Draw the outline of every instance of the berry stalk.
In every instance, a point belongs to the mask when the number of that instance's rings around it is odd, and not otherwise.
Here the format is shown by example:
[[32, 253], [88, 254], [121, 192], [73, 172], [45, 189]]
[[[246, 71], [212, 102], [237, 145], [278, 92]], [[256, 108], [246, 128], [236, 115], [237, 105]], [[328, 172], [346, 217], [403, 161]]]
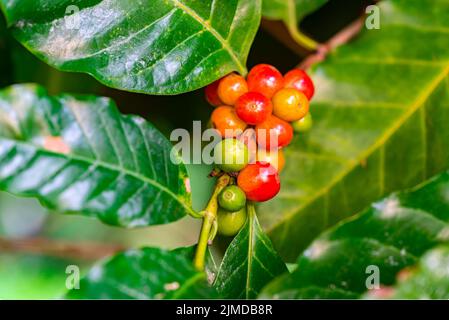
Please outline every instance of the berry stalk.
[[207, 248], [209, 241], [213, 225], [217, 218], [218, 204], [218, 196], [223, 189], [229, 184], [230, 180], [229, 175], [225, 174], [218, 179], [211, 197], [206, 208], [203, 212], [203, 222], [200, 234], [195, 256], [194, 261], [194, 267], [201, 271], [205, 269], [205, 260]]

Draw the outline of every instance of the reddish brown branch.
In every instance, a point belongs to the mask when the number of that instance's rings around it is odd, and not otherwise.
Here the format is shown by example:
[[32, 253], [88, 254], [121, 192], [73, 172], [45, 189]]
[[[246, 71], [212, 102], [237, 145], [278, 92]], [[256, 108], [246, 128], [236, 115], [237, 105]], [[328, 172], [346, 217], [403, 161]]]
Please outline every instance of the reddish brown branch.
[[365, 20], [365, 16], [362, 16], [336, 34], [324, 44], [321, 44], [316, 52], [310, 55], [298, 65], [298, 68], [304, 69], [308, 69], [313, 65], [320, 62], [324, 61], [329, 53], [338, 47], [342, 45], [347, 43], [359, 34], [362, 29], [364, 25]]
[[[347, 43], [359, 34], [363, 27], [365, 22], [365, 15], [363, 15], [336, 34], [326, 42], [319, 45], [318, 50], [307, 56], [298, 66], [298, 68], [307, 69], [317, 63], [324, 61], [329, 53], [340, 46]], [[262, 19], [262, 28], [296, 53], [300, 55], [305, 55], [308, 51], [295, 42], [289, 33], [284, 23], [277, 21], [273, 21]]]
[[83, 242], [84, 243], [70, 243], [65, 241], [61, 241], [39, 238], [17, 239], [7, 239], [0, 236], [0, 253], [24, 253], [33, 254], [56, 257], [83, 260], [97, 260], [113, 254], [124, 249], [122, 246]]

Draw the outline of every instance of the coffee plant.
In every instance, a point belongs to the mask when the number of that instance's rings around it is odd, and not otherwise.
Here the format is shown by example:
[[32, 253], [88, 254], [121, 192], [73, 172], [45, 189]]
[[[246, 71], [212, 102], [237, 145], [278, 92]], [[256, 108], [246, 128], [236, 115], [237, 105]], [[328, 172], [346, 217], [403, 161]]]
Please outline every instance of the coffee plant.
[[[63, 214], [88, 216], [110, 226], [129, 229], [169, 224], [187, 216], [202, 222], [196, 244], [169, 250], [157, 247], [127, 248], [98, 261], [82, 278], [78, 287], [63, 294], [66, 299], [316, 299], [449, 299], [449, 2], [429, 0], [383, 0], [372, 4], [378, 9], [380, 26], [374, 29], [365, 26], [365, 9], [356, 28], [348, 26], [325, 43], [303, 32], [303, 19], [326, 7], [332, 1], [288, 0], [75, 0], [0, 0], [8, 35], [31, 53], [15, 59], [19, 66], [34, 56], [58, 71], [88, 74], [84, 82], [95, 81], [117, 90], [149, 95], [170, 96], [196, 91], [210, 104], [209, 122], [203, 126], [215, 143], [202, 147], [209, 152], [212, 167], [208, 178], [213, 184], [195, 183], [184, 149], [175, 148], [165, 133], [141, 116], [125, 114], [111, 98], [91, 95], [67, 94], [36, 83], [16, 83], [0, 90], [0, 190], [17, 196], [36, 198], [44, 208]], [[290, 45], [310, 54], [301, 64], [282, 71], [270, 60], [247, 67], [247, 60], [260, 25], [275, 24]], [[193, 208], [193, 195], [200, 189], [210, 197], [202, 210]], [[181, 102], [179, 108], [193, 111], [197, 106]]]

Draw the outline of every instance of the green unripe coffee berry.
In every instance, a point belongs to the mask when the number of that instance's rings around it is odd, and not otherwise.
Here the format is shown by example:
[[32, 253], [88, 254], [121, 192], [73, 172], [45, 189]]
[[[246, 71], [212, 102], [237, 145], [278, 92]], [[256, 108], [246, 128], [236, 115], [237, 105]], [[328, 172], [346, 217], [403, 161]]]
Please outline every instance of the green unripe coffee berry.
[[304, 132], [308, 131], [312, 128], [313, 122], [310, 112], [303, 118], [293, 123], [293, 127], [295, 132]]
[[235, 185], [231, 185], [233, 186], [228, 186], [222, 190], [218, 197], [218, 202], [220, 207], [228, 211], [233, 212], [237, 211], [243, 208], [246, 204], [246, 196], [242, 189]]
[[217, 219], [218, 225], [218, 233], [224, 236], [235, 236], [241, 229], [246, 222], [247, 216], [246, 207], [244, 207], [238, 211], [234, 212], [230, 212], [225, 210], [221, 208], [218, 209]]
[[215, 146], [214, 151], [214, 161], [217, 166], [218, 167], [225, 172], [237, 172], [245, 168], [249, 161], [249, 154], [247, 146], [242, 142], [235, 139], [229, 138], [221, 141]]

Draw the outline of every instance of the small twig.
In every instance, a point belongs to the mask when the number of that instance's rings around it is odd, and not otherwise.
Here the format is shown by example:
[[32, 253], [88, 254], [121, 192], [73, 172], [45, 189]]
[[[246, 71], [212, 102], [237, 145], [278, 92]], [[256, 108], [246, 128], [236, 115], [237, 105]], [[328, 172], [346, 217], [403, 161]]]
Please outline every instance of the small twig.
[[356, 20], [335, 35], [324, 44], [319, 45], [318, 50], [314, 53], [310, 55], [298, 65], [298, 68], [306, 70], [310, 68], [314, 64], [324, 61], [329, 53], [338, 47], [342, 45], [347, 43], [359, 34], [363, 27], [364, 26], [365, 16], [362, 16]]
[[266, 31], [276, 39], [295, 53], [300, 56], [304, 56], [311, 52], [311, 51], [303, 47], [295, 41], [288, 28], [284, 22], [265, 19], [262, 19], [261, 25], [262, 29]]
[[86, 242], [82, 243], [71, 243], [64, 241], [53, 240], [41, 238], [15, 239], [7, 239], [3, 237], [0, 237], [0, 253], [24, 253], [33, 254], [56, 257], [74, 259], [91, 261], [92, 260], [97, 260], [124, 250], [124, 247], [117, 245], [112, 245]]

